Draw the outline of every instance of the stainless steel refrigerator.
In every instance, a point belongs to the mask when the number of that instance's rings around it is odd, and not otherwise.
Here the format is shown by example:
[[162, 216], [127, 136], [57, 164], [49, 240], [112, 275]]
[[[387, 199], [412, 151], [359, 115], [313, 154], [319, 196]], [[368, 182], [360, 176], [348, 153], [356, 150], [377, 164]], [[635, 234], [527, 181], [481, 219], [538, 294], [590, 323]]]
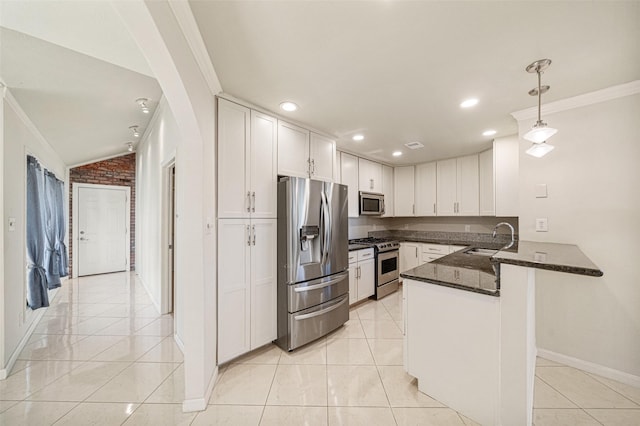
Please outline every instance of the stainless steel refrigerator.
[[338, 184], [302, 178], [285, 177], [278, 184], [278, 236], [277, 249], [278, 271], [278, 338], [276, 342], [281, 348], [290, 351], [323, 336], [342, 325], [349, 317], [348, 231], [347, 186]]

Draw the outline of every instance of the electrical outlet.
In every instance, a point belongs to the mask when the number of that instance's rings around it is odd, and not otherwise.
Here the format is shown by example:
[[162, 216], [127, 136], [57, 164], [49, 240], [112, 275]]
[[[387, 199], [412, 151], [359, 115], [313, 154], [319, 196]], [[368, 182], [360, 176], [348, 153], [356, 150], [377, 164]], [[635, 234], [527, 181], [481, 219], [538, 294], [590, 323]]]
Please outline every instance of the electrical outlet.
[[465, 232], [470, 232], [471, 230], [471, 226], [469, 225], [465, 225]]
[[547, 218], [537, 218], [536, 221], [536, 232], [548, 232], [548, 222]]

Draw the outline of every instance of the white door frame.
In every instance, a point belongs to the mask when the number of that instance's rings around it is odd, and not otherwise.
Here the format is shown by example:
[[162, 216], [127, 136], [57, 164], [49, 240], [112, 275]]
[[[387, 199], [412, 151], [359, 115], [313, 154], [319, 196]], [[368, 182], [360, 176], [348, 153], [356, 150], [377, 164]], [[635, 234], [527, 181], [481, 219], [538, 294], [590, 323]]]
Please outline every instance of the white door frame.
[[73, 183], [72, 190], [72, 213], [73, 221], [72, 225], [73, 241], [72, 264], [72, 276], [77, 279], [78, 275], [78, 258], [79, 240], [78, 221], [79, 207], [78, 200], [79, 188], [105, 189], [116, 190], [121, 190], [126, 192], [126, 210], [128, 214], [127, 216], [126, 227], [126, 263], [125, 267], [126, 271], [130, 271], [130, 252], [131, 248], [130, 235], [131, 230], [130, 225], [131, 189], [129, 186], [123, 186], [81, 183]]
[[[161, 314], [166, 314], [170, 312], [172, 304], [175, 312], [175, 301], [173, 301], [172, 288], [170, 276], [171, 272], [171, 260], [170, 256], [173, 256], [174, 280], [173, 285], [175, 286], [176, 267], [175, 262], [175, 234], [176, 236], [175, 221], [173, 232], [173, 249], [169, 251], [169, 239], [170, 241], [169, 231], [172, 212], [172, 198], [170, 193], [171, 189], [171, 171], [175, 164], [175, 156], [162, 165], [162, 212], [161, 225], [162, 229], [161, 240], [161, 255], [162, 259], [161, 264], [162, 271], [161, 298], [160, 304]], [[176, 318], [174, 311], [174, 323]], [[174, 335], [177, 330], [174, 329]], [[173, 214], [175, 217], [175, 210]]]

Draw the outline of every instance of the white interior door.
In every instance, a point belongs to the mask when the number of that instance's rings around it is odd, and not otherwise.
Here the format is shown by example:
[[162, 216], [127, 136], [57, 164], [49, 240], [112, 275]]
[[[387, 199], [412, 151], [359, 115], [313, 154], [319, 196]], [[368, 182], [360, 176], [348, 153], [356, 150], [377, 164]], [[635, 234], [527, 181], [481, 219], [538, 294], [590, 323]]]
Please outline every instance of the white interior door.
[[128, 263], [129, 249], [127, 226], [129, 214], [127, 206], [127, 188], [119, 189], [111, 189], [96, 187], [79, 187], [78, 192], [78, 235], [76, 239], [78, 250], [78, 276], [126, 271]]

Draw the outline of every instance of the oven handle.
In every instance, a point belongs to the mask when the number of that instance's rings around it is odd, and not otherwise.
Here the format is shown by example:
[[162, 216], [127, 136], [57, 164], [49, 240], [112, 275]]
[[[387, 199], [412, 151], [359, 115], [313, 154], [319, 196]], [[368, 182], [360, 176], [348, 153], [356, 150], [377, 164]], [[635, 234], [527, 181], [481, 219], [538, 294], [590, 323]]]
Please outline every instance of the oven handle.
[[303, 320], [323, 315], [340, 307], [346, 302], [348, 301], [348, 297], [344, 296], [343, 300], [327, 308], [314, 312], [308, 314], [298, 315], [293, 318], [297, 321], [302, 320]]
[[296, 288], [294, 288], [294, 292], [303, 292], [311, 290], [314, 290], [327, 287], [336, 283], [343, 280], [344, 278], [348, 277], [348, 272], [344, 273], [342, 273], [330, 280], [319, 284], [308, 286]]

